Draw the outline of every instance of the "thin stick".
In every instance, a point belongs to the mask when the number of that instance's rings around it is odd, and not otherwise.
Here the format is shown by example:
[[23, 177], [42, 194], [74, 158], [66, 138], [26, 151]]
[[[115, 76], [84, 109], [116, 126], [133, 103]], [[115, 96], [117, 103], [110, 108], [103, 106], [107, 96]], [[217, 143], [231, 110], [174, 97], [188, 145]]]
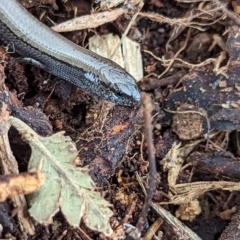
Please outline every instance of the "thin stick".
[[142, 0], [139, 5], [137, 13], [134, 14], [126, 29], [123, 34], [120, 41], [114, 50], [110, 57], [110, 59], [112, 59], [116, 53], [118, 49], [127, 35], [130, 29], [134, 23], [136, 19], [144, 4], [144, 3]]
[[237, 23], [239, 26], [240, 24], [240, 19], [237, 15], [226, 8], [226, 4], [223, 4], [221, 1], [217, 0], [213, 0], [213, 1], [216, 5], [218, 7], [230, 18], [234, 20], [236, 24]]
[[156, 166], [155, 157], [155, 150], [153, 142], [153, 127], [151, 121], [152, 118], [151, 115], [153, 108], [153, 107], [150, 96], [146, 93], [142, 93], [142, 102], [144, 109], [144, 118], [145, 132], [145, 136], [147, 143], [148, 150], [149, 172], [148, 188], [141, 214], [140, 214], [138, 222], [137, 222], [135, 230], [129, 234], [130, 238], [133, 239], [138, 239], [140, 236], [145, 224], [150, 206], [151, 206], [152, 198], [154, 193], [155, 185]]

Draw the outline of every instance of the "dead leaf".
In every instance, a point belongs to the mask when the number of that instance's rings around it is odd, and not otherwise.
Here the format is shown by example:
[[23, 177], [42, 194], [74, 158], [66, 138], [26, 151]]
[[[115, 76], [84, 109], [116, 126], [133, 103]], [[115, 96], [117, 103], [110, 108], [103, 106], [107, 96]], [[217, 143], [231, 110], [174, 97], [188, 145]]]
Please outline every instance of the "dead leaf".
[[180, 147], [181, 145], [181, 143], [177, 144], [175, 142], [172, 146], [172, 147], [163, 159], [162, 161], [164, 170], [168, 170], [168, 182], [169, 186], [173, 186], [176, 184], [178, 176], [185, 158], [201, 140], [197, 140], [189, 144], [187, 144], [182, 147]]
[[57, 32], [66, 32], [91, 28], [95, 28], [106, 23], [111, 22], [115, 20], [125, 12], [126, 10], [122, 8], [118, 8], [111, 11], [105, 11], [90, 15], [86, 15], [79, 17], [73, 19], [62, 23], [52, 27], [53, 30]]
[[29, 210], [32, 217], [41, 224], [47, 225], [52, 223], [52, 218], [60, 209], [71, 226], [78, 227], [82, 219], [88, 228], [101, 232], [108, 236], [112, 235], [112, 230], [109, 223], [109, 219], [112, 215], [112, 211], [108, 208], [111, 206], [105, 199], [101, 197], [100, 193], [95, 191], [95, 185], [88, 173], [87, 169], [77, 168], [73, 163], [77, 157], [78, 153], [76, 148], [70, 137], [64, 136], [64, 132], [60, 132], [48, 137], [42, 137], [37, 134], [28, 126], [20, 120], [10, 116], [10, 124], [16, 128], [22, 136], [29, 144], [32, 150], [32, 153], [28, 168], [37, 168], [41, 159], [43, 159], [42, 170], [46, 177], [46, 181], [39, 192], [32, 194], [30, 202], [31, 206]]
[[95, 36], [89, 39], [89, 50], [90, 50], [106, 58], [110, 59], [118, 64], [134, 77], [137, 82], [143, 79], [143, 67], [141, 49], [139, 42], [134, 41], [127, 37], [124, 38], [122, 42], [122, 48], [120, 45], [121, 40], [120, 40], [119, 36], [111, 34], [99, 36]]

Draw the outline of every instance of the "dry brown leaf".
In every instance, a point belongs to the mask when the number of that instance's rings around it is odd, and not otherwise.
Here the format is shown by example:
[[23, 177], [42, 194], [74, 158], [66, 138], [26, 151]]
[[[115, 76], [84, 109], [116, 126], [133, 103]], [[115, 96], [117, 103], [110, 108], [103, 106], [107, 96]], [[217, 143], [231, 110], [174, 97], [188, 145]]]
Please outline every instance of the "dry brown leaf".
[[95, 28], [106, 23], [111, 22], [115, 20], [125, 12], [127, 10], [120, 8], [118, 8], [111, 11], [107, 11], [101, 12], [95, 14], [78, 17], [68, 21], [62, 23], [52, 27], [53, 30], [57, 32], [66, 32], [91, 28]]
[[189, 144], [187, 144], [180, 148], [181, 144], [181, 143], [178, 144], [174, 143], [172, 147], [169, 151], [164, 158], [162, 162], [164, 163], [164, 170], [168, 170], [168, 182], [169, 186], [173, 186], [175, 185], [185, 157], [187, 156], [198, 143], [202, 141], [203, 140], [197, 140]]

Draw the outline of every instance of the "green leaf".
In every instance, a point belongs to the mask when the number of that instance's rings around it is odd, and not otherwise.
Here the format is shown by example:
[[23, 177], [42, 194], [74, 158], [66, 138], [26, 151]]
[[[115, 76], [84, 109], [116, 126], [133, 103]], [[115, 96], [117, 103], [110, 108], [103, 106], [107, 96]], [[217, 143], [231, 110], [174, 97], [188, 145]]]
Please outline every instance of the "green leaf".
[[70, 137], [64, 136], [64, 132], [60, 132], [49, 137], [41, 137], [23, 122], [13, 117], [10, 117], [10, 124], [15, 127], [29, 144], [32, 150], [32, 152], [28, 168], [30, 169], [37, 168], [42, 160], [43, 162], [41, 171], [42, 170], [46, 177], [46, 182], [39, 191], [32, 194], [30, 203], [32, 207], [28, 210], [33, 218], [40, 223], [47, 225], [52, 223], [52, 218], [60, 209], [71, 226], [79, 227], [79, 225], [82, 219], [89, 228], [104, 233], [107, 237], [113, 233], [109, 223], [109, 219], [112, 215], [112, 211], [108, 208], [111, 206], [105, 199], [101, 197], [100, 193], [95, 191], [95, 185], [88, 173], [87, 169], [78, 168], [72, 163], [77, 159], [78, 153], [76, 148]]

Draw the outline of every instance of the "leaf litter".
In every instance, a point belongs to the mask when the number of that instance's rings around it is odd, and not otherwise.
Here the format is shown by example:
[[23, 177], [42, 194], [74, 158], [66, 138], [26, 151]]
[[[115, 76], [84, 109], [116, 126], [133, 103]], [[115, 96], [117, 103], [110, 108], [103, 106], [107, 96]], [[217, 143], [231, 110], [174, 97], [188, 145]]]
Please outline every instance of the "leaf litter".
[[74, 165], [74, 161], [77, 159], [78, 153], [76, 148], [70, 137], [64, 136], [64, 132], [60, 132], [48, 137], [41, 137], [28, 126], [20, 120], [11, 116], [9, 119], [11, 125], [18, 130], [24, 140], [28, 142], [31, 148], [32, 152], [28, 167], [28, 169], [38, 168], [39, 165], [42, 160], [42, 167], [41, 171], [45, 174], [46, 179], [45, 183], [39, 191], [33, 193], [30, 197], [30, 206], [29, 213], [36, 221], [42, 224], [47, 225], [52, 223], [52, 218], [60, 209], [63, 214], [70, 225], [74, 227], [78, 227], [82, 219], [85, 225], [92, 230], [104, 233], [107, 237], [113, 233], [109, 223], [109, 219], [113, 214], [110, 209], [111, 205], [102, 197], [100, 193], [95, 191], [96, 187], [86, 168], [79, 168]]

